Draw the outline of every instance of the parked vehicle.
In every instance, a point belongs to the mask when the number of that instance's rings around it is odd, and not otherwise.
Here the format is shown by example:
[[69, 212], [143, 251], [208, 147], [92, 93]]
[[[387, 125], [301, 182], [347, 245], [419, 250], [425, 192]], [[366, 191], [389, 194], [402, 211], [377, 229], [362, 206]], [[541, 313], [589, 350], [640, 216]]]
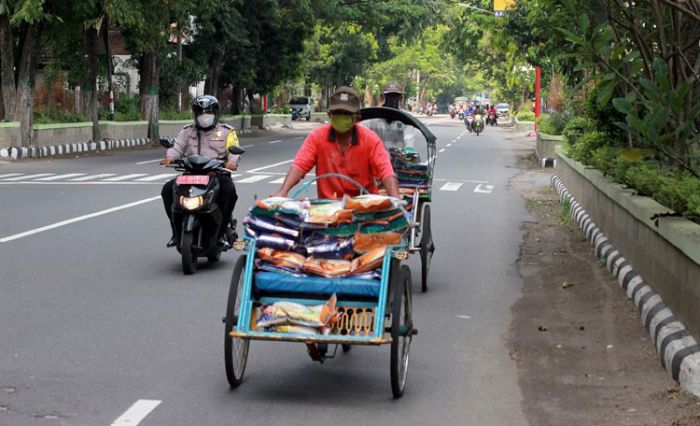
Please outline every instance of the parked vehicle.
[[503, 117], [509, 115], [509, 104], [505, 103], [500, 103], [495, 106], [497, 112], [497, 116], [499, 117]]
[[309, 121], [313, 110], [313, 98], [306, 96], [300, 96], [292, 99], [289, 103], [292, 115], [292, 120], [302, 119], [303, 118]]
[[[221, 253], [230, 249], [238, 238], [236, 231], [236, 221], [232, 218], [228, 221], [229, 225], [223, 234], [225, 244], [220, 243], [219, 238], [221, 227], [226, 222], [216, 201], [220, 186], [217, 175], [231, 172], [224, 167], [225, 161], [201, 155], [194, 155], [173, 160], [172, 167], [181, 172], [177, 177], [173, 188], [174, 198], [172, 209], [172, 222], [176, 245], [175, 246], [181, 255], [183, 272], [188, 275], [196, 271], [198, 257], [206, 257], [210, 263], [220, 260]], [[228, 152], [237, 155], [243, 154], [245, 150], [233, 145]], [[161, 145], [169, 148], [173, 142], [167, 139], [161, 139]]]

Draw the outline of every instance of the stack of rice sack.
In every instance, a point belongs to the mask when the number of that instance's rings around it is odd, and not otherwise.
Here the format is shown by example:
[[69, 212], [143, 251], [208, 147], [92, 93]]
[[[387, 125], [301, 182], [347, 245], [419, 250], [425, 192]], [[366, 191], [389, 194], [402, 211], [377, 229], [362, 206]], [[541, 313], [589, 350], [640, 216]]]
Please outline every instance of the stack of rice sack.
[[420, 157], [418, 152], [411, 148], [400, 149], [392, 148], [389, 151], [393, 168], [397, 175], [400, 187], [411, 187], [416, 188], [429, 186], [430, 182], [430, 170], [427, 162], [420, 162]]
[[409, 224], [401, 200], [380, 195], [363, 195], [356, 197], [333, 200], [322, 199], [299, 201], [281, 197], [273, 197], [257, 201], [244, 221], [246, 235], [256, 239], [256, 269], [262, 271], [275, 272], [299, 277], [316, 276], [331, 278], [349, 277], [371, 279], [379, 279], [382, 275], [380, 270], [387, 245], [400, 244]]

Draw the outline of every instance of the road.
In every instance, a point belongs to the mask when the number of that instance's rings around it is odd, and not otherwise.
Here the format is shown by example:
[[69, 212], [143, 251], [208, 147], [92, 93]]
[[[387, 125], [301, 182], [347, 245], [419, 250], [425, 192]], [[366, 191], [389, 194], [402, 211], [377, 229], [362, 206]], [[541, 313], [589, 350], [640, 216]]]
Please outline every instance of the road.
[[[413, 342], [407, 388], [403, 399], [391, 399], [388, 347], [358, 347], [321, 365], [310, 361], [303, 345], [253, 342], [243, 386], [230, 391], [224, 375], [222, 322], [231, 272], [238, 253], [228, 251], [217, 265], [201, 265], [195, 276], [183, 276], [177, 251], [164, 247], [170, 232], [158, 195], [171, 170], [158, 166], [161, 150], [151, 149], [89, 157], [0, 164], [0, 343], [0, 425], [95, 425], [125, 424], [126, 416], [142, 425], [319, 425], [323, 424], [394, 425], [525, 425], [516, 368], [506, 346], [511, 306], [521, 294], [517, 265], [522, 223], [527, 217], [521, 197], [507, 183], [519, 170], [503, 129], [489, 128], [480, 136], [466, 133], [458, 121], [438, 116], [426, 121], [439, 140], [433, 207], [433, 232], [437, 247], [431, 271], [429, 292], [419, 293], [419, 262], [410, 260], [414, 276], [414, 322], [420, 331]], [[240, 220], [256, 196], [266, 196], [276, 189], [308, 130], [284, 131], [241, 140], [247, 152], [235, 178], [240, 198], [235, 213]]]

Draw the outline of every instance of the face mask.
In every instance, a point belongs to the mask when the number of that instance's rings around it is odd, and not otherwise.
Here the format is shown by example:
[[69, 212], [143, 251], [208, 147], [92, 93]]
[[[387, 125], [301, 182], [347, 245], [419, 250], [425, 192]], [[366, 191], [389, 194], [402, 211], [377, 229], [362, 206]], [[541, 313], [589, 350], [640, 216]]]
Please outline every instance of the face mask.
[[333, 114], [330, 118], [332, 128], [337, 132], [342, 134], [348, 132], [352, 128], [353, 124], [353, 118], [351, 115], [343, 114]]
[[199, 126], [199, 127], [204, 128], [208, 128], [212, 126], [214, 122], [215, 118], [215, 114], [200, 114], [196, 119]]

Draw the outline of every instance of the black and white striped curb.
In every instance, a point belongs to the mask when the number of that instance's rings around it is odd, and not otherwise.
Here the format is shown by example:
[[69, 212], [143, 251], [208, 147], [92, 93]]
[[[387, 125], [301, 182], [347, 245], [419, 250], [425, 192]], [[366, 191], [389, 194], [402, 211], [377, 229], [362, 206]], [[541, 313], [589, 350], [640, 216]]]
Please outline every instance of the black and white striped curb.
[[595, 253], [606, 265], [621, 287], [634, 302], [640, 312], [642, 321], [657, 350], [662, 365], [681, 386], [700, 397], [700, 346], [657, 294], [644, 282], [642, 277], [634, 271], [632, 266], [608, 240], [601, 230], [591, 219], [589, 215], [575, 199], [557, 176], [553, 175], [552, 182], [562, 202], [568, 200], [570, 204], [570, 214], [584, 233], [595, 249]]
[[58, 155], [102, 151], [121, 148], [140, 146], [149, 144], [149, 138], [106, 140], [94, 142], [67, 144], [39, 147], [12, 147], [8, 149], [0, 149], [0, 158], [10, 158], [16, 160], [28, 158], [35, 158], [50, 157]]

